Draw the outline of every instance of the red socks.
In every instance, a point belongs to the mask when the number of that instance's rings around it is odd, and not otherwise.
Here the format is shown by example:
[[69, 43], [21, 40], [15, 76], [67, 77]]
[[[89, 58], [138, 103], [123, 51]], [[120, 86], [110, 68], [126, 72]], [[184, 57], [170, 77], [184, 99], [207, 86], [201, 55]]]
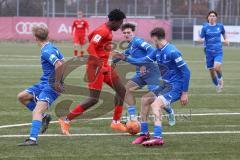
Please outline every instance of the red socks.
[[81, 105], [77, 105], [74, 109], [70, 111], [71, 112], [67, 115], [67, 119], [70, 121], [84, 112], [84, 110]]
[[74, 56], [77, 56], [78, 54], [78, 50], [74, 50]]
[[[70, 111], [70, 113], [66, 116], [69, 121], [70, 121], [76, 117], [80, 115], [84, 112], [84, 110], [81, 105], [77, 105], [74, 109]], [[118, 121], [120, 120], [122, 114], [123, 108], [123, 106], [115, 106], [113, 118], [113, 120]]]
[[113, 118], [113, 120], [118, 121], [120, 120], [122, 114], [123, 108], [123, 106], [115, 106]]

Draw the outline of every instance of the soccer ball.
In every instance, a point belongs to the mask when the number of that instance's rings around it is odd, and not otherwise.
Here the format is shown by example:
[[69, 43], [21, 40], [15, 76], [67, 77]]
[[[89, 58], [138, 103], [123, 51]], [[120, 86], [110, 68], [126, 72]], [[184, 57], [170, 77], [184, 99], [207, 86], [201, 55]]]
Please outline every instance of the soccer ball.
[[129, 134], [134, 135], [140, 132], [140, 125], [138, 121], [131, 120], [126, 123], [127, 131]]

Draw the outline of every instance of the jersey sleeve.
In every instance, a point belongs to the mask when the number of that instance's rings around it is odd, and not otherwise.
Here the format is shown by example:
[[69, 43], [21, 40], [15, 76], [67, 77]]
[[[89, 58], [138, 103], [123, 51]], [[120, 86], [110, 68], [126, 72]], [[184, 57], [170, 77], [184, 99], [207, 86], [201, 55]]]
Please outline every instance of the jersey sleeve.
[[130, 48], [129, 48], [125, 50], [124, 50], [123, 54], [126, 56], [129, 56], [130, 54]]
[[221, 23], [221, 34], [224, 35], [225, 33], [225, 29], [223, 25]]
[[62, 53], [58, 51], [57, 50], [58, 54], [58, 59], [63, 60], [64, 60], [64, 57]]
[[47, 61], [52, 65], [54, 66], [55, 64], [58, 60], [62, 60], [63, 58], [62, 54], [60, 57], [57, 57], [55, 52], [57, 51], [50, 51], [52, 52], [48, 51], [44, 51], [46, 52], [43, 52], [42, 57], [43, 55], [43, 59]]
[[90, 44], [92, 44], [96, 46], [98, 46], [108, 34], [107, 31], [103, 30], [99, 31], [93, 34], [93, 35], [90, 41]]
[[89, 25], [88, 21], [85, 20], [85, 29], [89, 30], [87, 29], [89, 29]]
[[74, 20], [71, 28], [73, 33], [75, 26], [75, 20]]
[[141, 49], [142, 49], [147, 52], [147, 56], [148, 55], [155, 51], [155, 48], [147, 42], [142, 39], [137, 39], [134, 44], [135, 46]]
[[179, 69], [180, 66], [181, 67], [186, 64], [182, 57], [181, 53], [179, 51], [173, 50], [171, 53], [171, 60], [173, 60]]
[[184, 92], [187, 92], [189, 87], [190, 77], [190, 71], [187, 65], [183, 59], [181, 53], [178, 51], [175, 50], [171, 52], [171, 58], [175, 63], [181, 72], [183, 76], [184, 81], [183, 79], [182, 91]]
[[132, 64], [137, 66], [141, 66], [149, 63], [149, 62], [153, 63], [156, 59], [156, 51], [155, 51], [153, 52], [152, 52], [148, 55], [145, 57], [139, 58], [125, 57], [127, 58], [123, 61], [125, 61]]

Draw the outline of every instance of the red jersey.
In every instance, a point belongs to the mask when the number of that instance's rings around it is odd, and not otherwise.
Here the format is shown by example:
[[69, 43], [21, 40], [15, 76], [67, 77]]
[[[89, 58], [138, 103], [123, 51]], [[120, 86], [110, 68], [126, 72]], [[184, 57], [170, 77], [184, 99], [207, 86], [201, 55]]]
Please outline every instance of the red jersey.
[[104, 59], [106, 63], [107, 61], [108, 60], [111, 48], [112, 37], [112, 32], [105, 23], [103, 24], [93, 31], [88, 35], [89, 43], [88, 49], [89, 53], [93, 55], [103, 59]]
[[86, 31], [86, 28], [88, 31], [89, 26], [88, 22], [86, 20], [82, 19], [77, 19], [76, 21], [75, 19], [72, 25], [72, 33], [74, 30], [74, 35], [79, 35], [80, 34], [85, 35]]

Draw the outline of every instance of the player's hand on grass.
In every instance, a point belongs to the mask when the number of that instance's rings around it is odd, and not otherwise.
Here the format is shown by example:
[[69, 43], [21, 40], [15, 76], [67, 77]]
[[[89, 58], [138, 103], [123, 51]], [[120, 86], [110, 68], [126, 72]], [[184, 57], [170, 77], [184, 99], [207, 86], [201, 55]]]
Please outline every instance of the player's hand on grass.
[[54, 88], [57, 92], [61, 93], [63, 90], [62, 84], [59, 82], [55, 82], [54, 84]]
[[180, 100], [181, 104], [183, 105], [187, 105], [188, 103], [188, 96], [187, 92], [182, 92], [182, 94]]

